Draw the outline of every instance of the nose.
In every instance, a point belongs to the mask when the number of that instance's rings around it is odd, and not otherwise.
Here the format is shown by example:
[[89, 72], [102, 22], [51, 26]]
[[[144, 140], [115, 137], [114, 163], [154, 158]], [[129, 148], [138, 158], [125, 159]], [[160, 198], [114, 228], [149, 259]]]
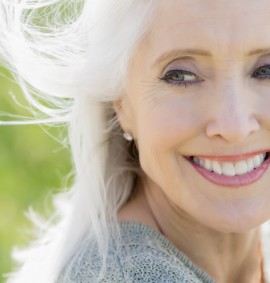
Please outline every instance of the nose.
[[248, 137], [256, 132], [260, 129], [260, 125], [256, 117], [254, 102], [250, 99], [248, 95], [242, 91], [238, 90], [232, 90], [231, 87], [229, 91], [224, 91], [219, 95], [217, 95], [217, 98], [212, 105], [210, 112], [210, 118], [206, 128], [206, 133], [209, 138], [218, 137], [223, 139], [232, 144], [239, 144], [244, 142]]

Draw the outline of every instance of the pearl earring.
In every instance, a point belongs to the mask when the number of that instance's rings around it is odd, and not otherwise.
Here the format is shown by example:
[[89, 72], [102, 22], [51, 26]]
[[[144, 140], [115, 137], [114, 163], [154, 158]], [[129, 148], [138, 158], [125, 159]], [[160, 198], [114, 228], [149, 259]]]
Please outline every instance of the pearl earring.
[[124, 132], [123, 135], [124, 139], [128, 141], [132, 141], [133, 139], [133, 138], [132, 134], [128, 132]]

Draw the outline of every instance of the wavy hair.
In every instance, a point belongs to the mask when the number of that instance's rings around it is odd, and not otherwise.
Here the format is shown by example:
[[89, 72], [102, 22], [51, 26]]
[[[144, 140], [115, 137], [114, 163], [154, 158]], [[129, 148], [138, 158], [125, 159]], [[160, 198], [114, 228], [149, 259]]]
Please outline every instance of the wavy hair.
[[0, 52], [2, 64], [11, 69], [22, 88], [26, 97], [33, 107], [40, 122], [45, 121], [66, 121], [69, 126], [69, 136], [74, 162], [75, 180], [72, 188], [54, 197], [55, 210], [53, 215], [44, 222], [32, 213], [31, 218], [42, 233], [26, 250], [14, 251], [14, 257], [19, 263], [19, 268], [9, 276], [7, 283], [51, 283], [55, 281], [64, 266], [86, 236], [90, 234], [97, 239], [101, 256], [105, 259], [108, 240], [108, 224], [116, 223], [118, 210], [127, 200], [132, 190], [136, 177], [140, 173], [137, 159], [130, 144], [124, 140], [112, 106], [113, 101], [123, 95], [128, 64], [134, 50], [141, 37], [149, 29], [153, 11], [153, 0], [4, 0], [0, 0]]

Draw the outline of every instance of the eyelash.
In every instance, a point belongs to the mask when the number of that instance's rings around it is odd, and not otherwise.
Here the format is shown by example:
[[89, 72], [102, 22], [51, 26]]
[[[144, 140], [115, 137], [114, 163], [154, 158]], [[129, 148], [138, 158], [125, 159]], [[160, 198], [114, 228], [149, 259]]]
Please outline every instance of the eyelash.
[[[200, 80], [198, 76], [191, 72], [184, 70], [169, 70], [161, 77], [159, 77], [159, 81], [160, 80], [166, 84], [168, 84], [180, 86], [187, 87], [203, 81], [204, 80]], [[195, 80], [196, 79], [198, 80], [190, 81], [176, 81], [171, 78], [176, 75], [187, 75], [194, 76]]]
[[[184, 70], [168, 70], [164, 75], [164, 76], [158, 78], [158, 79], [166, 84], [174, 85], [182, 87], [186, 87], [191, 86], [195, 84], [203, 82], [204, 80], [199, 78], [198, 76], [191, 72]], [[259, 67], [252, 73], [250, 77], [255, 79], [262, 80], [266, 80], [270, 79], [270, 65], [268, 64], [267, 64]], [[187, 75], [194, 76], [195, 80], [185, 81], [177, 81], [172, 79], [173, 75], [174, 77], [176, 75]], [[268, 68], [269, 74], [264, 75], [261, 77], [259, 77], [258, 72], [264, 68]]]
[[[251, 78], [253, 78], [261, 80], [265, 80], [270, 79], [270, 65], [268, 64], [264, 65], [263, 65], [259, 67], [255, 70], [256, 71], [252, 73]], [[264, 75], [261, 77], [256, 77], [255, 74], [258, 73], [259, 70], [264, 68], [268, 68], [269, 73], [268, 75]]]

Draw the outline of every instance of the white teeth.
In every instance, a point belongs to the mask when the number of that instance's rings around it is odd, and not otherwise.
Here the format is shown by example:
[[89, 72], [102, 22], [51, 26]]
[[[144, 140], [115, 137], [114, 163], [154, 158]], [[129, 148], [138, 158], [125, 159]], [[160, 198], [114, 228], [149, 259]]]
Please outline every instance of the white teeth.
[[216, 174], [228, 176], [242, 175], [247, 173], [250, 172], [256, 168], [258, 168], [264, 162], [266, 155], [266, 153], [262, 154], [260, 154], [248, 159], [235, 162], [220, 162], [216, 160], [205, 159], [201, 159], [197, 157], [193, 157], [193, 162], [199, 165], [209, 171], [212, 171], [216, 173]]
[[235, 163], [235, 170], [237, 175], [241, 175], [247, 173], [248, 171], [248, 166], [246, 161], [244, 160], [242, 160]]
[[199, 158], [195, 157], [193, 157], [194, 164], [195, 163], [199, 165]]
[[213, 169], [212, 166], [212, 162], [210, 160], [206, 159], [204, 164], [204, 168], [210, 171], [214, 170]]
[[212, 163], [212, 167], [214, 172], [221, 175], [222, 173], [222, 171], [220, 163], [217, 161], [213, 161]]
[[200, 159], [199, 160], [199, 165], [202, 167], [204, 167], [204, 160]]
[[253, 159], [255, 169], [256, 168], [258, 168], [261, 164], [261, 160], [260, 156], [255, 156]]
[[222, 171], [224, 175], [229, 176], [235, 176], [236, 174], [235, 168], [233, 164], [228, 162], [224, 163], [222, 165]]
[[250, 172], [254, 169], [254, 165], [253, 160], [254, 159], [250, 158], [247, 160], [248, 172]]

